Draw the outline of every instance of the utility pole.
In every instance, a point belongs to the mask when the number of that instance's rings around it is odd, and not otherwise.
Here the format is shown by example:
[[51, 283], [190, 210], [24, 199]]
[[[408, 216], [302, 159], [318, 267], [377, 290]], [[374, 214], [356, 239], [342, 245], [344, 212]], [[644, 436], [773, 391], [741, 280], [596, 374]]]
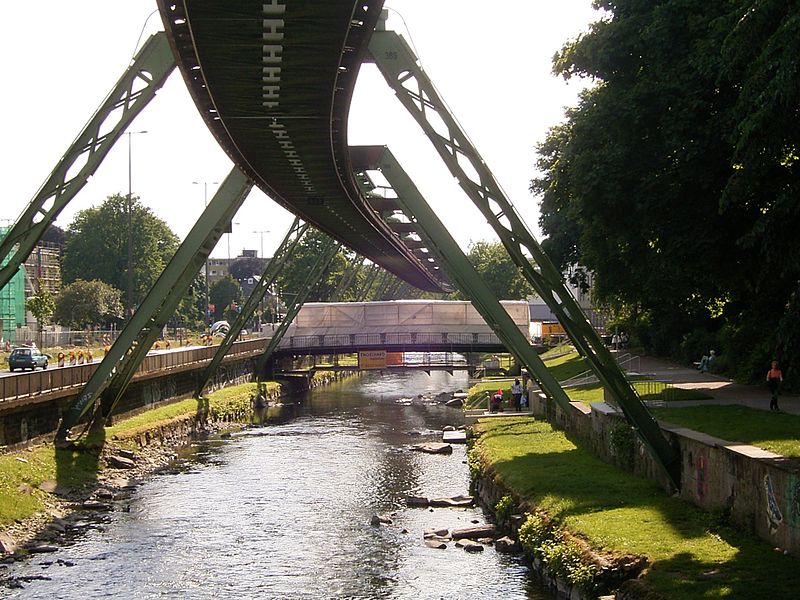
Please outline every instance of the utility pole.
[[[208, 327], [210, 314], [209, 305], [210, 301], [209, 296], [209, 266], [208, 257], [204, 262], [204, 276], [205, 298], [205, 304], [204, 325]], [[207, 190], [208, 185], [218, 185], [218, 182], [198, 181], [193, 181], [192, 184], [199, 185], [203, 185], [204, 193], [204, 206], [208, 207]]]
[[146, 130], [127, 132], [128, 140], [128, 182], [127, 207], [127, 293], [126, 320], [130, 320], [133, 313], [134, 300], [133, 295], [134, 284], [133, 261], [133, 236], [132, 213], [132, 142], [131, 144], [132, 135], [139, 134], [146, 134]]

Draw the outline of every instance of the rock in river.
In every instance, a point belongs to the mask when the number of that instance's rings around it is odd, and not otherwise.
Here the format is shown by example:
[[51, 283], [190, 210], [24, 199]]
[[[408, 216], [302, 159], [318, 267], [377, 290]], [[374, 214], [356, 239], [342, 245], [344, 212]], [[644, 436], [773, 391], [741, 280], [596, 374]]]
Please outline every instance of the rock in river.
[[452, 447], [450, 444], [431, 442], [426, 443], [422, 443], [411, 445], [412, 450], [434, 454], [452, 454]]

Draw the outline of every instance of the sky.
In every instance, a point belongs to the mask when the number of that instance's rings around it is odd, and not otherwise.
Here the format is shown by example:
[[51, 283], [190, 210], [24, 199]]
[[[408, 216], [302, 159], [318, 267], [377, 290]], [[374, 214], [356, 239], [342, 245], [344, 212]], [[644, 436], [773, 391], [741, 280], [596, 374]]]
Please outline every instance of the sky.
[[[401, 32], [414, 47], [427, 74], [533, 233], [538, 237], [538, 201], [527, 189], [535, 174], [536, 145], [544, 140], [548, 129], [563, 120], [564, 108], [575, 104], [585, 81], [566, 81], [551, 74], [551, 57], [568, 41], [587, 31], [590, 23], [600, 18], [589, 0], [386, 0], [385, 7], [390, 9], [389, 28]], [[0, 36], [0, 59], [5, 91], [0, 96], [3, 130], [0, 145], [3, 190], [0, 199], [0, 225], [12, 225], [125, 70], [139, 44], [163, 27], [154, 0], [41, 0], [35, 3], [15, 2], [4, 5]], [[233, 165], [203, 124], [177, 70], [129, 129], [148, 132], [131, 136], [132, 192], [183, 239], [203, 210], [205, 190], [210, 198]], [[414, 120], [404, 110], [373, 65], [362, 66], [349, 117], [349, 144], [386, 144], [463, 248], [478, 240], [496, 240], [495, 234], [458, 186]], [[232, 234], [224, 235], [211, 255], [220, 258], [239, 255], [243, 247], [271, 257], [294, 218], [259, 190], [253, 191], [233, 220]], [[65, 229], [78, 211], [101, 203], [108, 195], [128, 193], [128, 136], [123, 136], [84, 188], [62, 212], [55, 223]]]

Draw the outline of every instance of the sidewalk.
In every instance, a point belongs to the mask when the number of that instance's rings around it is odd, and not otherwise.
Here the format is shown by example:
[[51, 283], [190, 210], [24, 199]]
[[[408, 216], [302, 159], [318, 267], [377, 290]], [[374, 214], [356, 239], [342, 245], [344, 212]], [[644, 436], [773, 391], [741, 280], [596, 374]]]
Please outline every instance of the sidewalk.
[[[649, 378], [669, 383], [678, 388], [701, 390], [714, 398], [706, 400], [674, 402], [673, 406], [722, 405], [738, 404], [761, 410], [769, 410], [770, 395], [765, 382], [763, 386], [738, 384], [722, 376], [709, 373], [701, 373], [693, 368], [687, 367], [662, 359], [641, 355], [640, 360], [640, 372]], [[800, 415], [800, 396], [780, 394], [777, 402], [782, 412]]]

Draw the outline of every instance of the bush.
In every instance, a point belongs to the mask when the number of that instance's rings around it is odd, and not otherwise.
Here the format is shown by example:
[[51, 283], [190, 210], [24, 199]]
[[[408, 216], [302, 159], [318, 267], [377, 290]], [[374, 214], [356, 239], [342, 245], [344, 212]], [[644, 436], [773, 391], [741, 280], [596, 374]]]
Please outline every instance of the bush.
[[542, 545], [553, 537], [554, 530], [550, 521], [544, 514], [538, 512], [530, 514], [520, 528], [518, 534], [518, 538], [521, 545], [524, 550], [534, 556], [542, 558]]
[[514, 504], [513, 500], [509, 495], [505, 495], [496, 503], [494, 509], [495, 515], [498, 525], [503, 528], [507, 527], [510, 522], [510, 518], [514, 509]]

